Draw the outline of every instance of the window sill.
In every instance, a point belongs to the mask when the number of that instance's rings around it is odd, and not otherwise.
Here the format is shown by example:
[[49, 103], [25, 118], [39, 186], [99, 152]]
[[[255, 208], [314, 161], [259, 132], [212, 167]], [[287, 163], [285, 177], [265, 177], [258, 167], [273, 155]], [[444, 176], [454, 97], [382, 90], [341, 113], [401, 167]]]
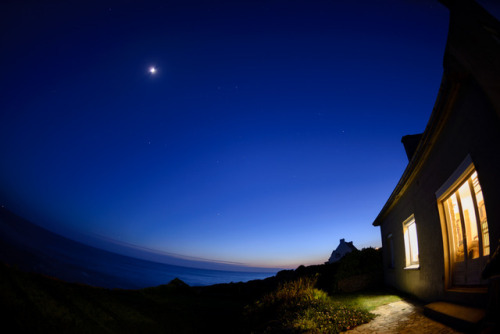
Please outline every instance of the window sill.
[[484, 294], [488, 293], [488, 287], [486, 286], [455, 286], [453, 287], [445, 289], [450, 292], [459, 293], [473, 293]]
[[412, 265], [409, 266], [405, 267], [404, 266], [404, 270], [418, 270], [420, 268], [419, 264], [416, 264]]

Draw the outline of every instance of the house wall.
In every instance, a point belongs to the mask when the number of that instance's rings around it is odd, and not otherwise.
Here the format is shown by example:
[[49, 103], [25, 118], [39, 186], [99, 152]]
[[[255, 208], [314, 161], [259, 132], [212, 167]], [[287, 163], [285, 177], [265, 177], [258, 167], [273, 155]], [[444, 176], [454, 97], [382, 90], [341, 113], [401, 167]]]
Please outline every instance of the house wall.
[[[427, 143], [434, 145], [418, 174], [396, 204], [381, 223], [381, 235], [384, 248], [388, 250], [387, 235], [392, 233], [394, 256], [394, 268], [389, 268], [390, 252], [384, 252], [385, 278], [387, 284], [417, 297], [425, 301], [444, 300], [474, 304], [483, 304], [486, 300], [486, 294], [478, 290], [462, 290], [450, 289], [445, 280], [447, 247], [443, 245], [442, 231], [436, 196], [436, 192], [449, 178], [469, 154], [476, 168], [484, 196], [489, 226], [491, 253], [497, 247], [500, 236], [500, 175], [500, 120], [491, 102], [479, 85], [472, 78], [460, 78], [460, 87], [456, 100], [440, 134], [433, 143]], [[416, 269], [405, 269], [405, 249], [402, 223], [413, 213], [417, 228], [420, 267]], [[450, 80], [443, 80], [448, 82], [444, 89], [450, 89]]]

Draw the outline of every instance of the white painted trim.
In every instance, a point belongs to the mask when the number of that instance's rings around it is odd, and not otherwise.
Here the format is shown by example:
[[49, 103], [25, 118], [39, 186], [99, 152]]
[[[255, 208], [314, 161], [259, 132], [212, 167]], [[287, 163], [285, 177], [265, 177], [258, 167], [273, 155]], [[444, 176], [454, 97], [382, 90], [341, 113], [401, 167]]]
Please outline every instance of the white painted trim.
[[409, 265], [411, 266], [404, 267], [404, 270], [414, 270], [419, 269], [420, 265], [419, 264], [415, 264], [413, 265]]
[[464, 175], [469, 173], [474, 166], [471, 158], [469, 153], [462, 162], [457, 168], [445, 182], [435, 193], [437, 199], [439, 199], [450, 190], [454, 186], [456, 182], [461, 180]]
[[407, 227], [405, 226], [407, 225], [413, 220], [415, 220], [414, 214], [411, 214], [403, 223], [403, 228]]

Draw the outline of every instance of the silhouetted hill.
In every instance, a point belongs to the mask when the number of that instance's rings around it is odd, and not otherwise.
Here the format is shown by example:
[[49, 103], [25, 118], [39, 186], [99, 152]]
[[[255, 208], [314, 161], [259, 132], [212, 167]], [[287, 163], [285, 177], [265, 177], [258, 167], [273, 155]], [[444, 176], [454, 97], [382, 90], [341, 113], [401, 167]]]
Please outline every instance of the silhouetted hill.
[[65, 282], [37, 274], [24, 272], [0, 263], [0, 321], [2, 321], [2, 333], [160, 333], [201, 333], [205, 332], [230, 333], [247, 332], [240, 325], [245, 301], [201, 294], [178, 281], [157, 287], [140, 290], [112, 290]]
[[[380, 271], [380, 252], [373, 249], [366, 249], [352, 253], [336, 263], [312, 266], [301, 266], [295, 270], [285, 270], [270, 278], [242, 283], [219, 284], [201, 287], [191, 287], [179, 279], [173, 279], [170, 283], [138, 290], [112, 290], [65, 282], [35, 273], [27, 273], [0, 262], [0, 318], [3, 322], [7, 333], [202, 333], [251, 333], [256, 324], [252, 318], [248, 318], [248, 305], [261, 305], [254, 302], [274, 291], [285, 288], [288, 282], [299, 281], [305, 277], [313, 277], [313, 281], [317, 281], [317, 287], [329, 292], [334, 295], [339, 281], [368, 273], [376, 279]], [[261, 319], [256, 326], [269, 326], [268, 322]]]

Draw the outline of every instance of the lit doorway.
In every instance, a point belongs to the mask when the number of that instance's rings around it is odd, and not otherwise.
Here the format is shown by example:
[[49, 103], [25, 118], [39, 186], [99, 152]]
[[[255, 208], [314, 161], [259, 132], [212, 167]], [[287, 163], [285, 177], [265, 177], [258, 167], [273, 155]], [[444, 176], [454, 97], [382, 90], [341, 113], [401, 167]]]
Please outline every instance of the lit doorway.
[[452, 286], [460, 286], [481, 285], [485, 283], [481, 279], [481, 271], [490, 255], [490, 249], [488, 225], [483, 195], [476, 172], [471, 165], [470, 171], [463, 176], [455, 186], [450, 188], [440, 200], [446, 222], [449, 252], [450, 272], [451, 277], [450, 282]]

